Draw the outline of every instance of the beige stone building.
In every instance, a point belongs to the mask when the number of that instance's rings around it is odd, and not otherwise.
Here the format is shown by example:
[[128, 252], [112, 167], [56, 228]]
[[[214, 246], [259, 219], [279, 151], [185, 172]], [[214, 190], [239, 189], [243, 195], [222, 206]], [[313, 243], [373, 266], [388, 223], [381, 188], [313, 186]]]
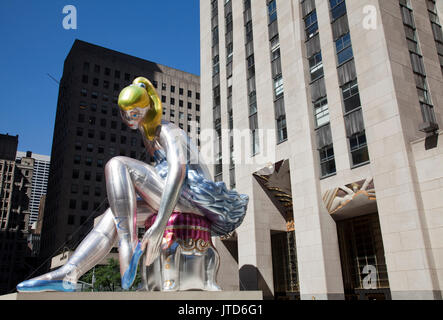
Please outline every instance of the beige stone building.
[[[443, 135], [440, 129], [443, 124], [443, 40], [438, 14], [442, 20], [442, 1], [424, 0], [368, 0], [362, 1], [328, 0], [201, 0], [200, 4], [201, 52], [202, 146], [210, 144], [213, 176], [250, 197], [248, 212], [242, 225], [231, 238], [217, 244], [223, 258], [219, 281], [225, 289], [263, 290], [265, 297], [315, 299], [442, 299], [443, 281]], [[214, 139], [205, 139], [205, 130], [214, 130]]]

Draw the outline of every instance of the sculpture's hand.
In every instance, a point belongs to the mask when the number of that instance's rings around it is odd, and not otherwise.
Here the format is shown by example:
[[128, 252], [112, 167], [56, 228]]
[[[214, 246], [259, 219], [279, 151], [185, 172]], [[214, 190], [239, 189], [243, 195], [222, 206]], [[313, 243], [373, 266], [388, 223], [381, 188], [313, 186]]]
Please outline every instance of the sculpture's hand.
[[161, 243], [163, 238], [163, 230], [158, 230], [158, 228], [154, 229], [152, 227], [146, 231], [143, 237], [141, 244], [141, 249], [146, 255], [146, 265], [148, 266], [153, 263], [158, 256], [159, 256], [160, 252]]

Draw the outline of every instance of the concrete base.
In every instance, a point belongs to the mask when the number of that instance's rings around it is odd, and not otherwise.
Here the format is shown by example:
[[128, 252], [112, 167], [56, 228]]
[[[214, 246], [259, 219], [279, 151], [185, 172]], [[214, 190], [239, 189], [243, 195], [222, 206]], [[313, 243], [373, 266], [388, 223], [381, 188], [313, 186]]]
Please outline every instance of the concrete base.
[[442, 300], [442, 292], [440, 291], [391, 291], [392, 300]]
[[301, 300], [344, 300], [345, 298], [344, 294], [342, 293], [328, 293], [326, 294], [301, 294]]
[[21, 292], [0, 296], [0, 300], [263, 300], [263, 293], [260, 291], [221, 291], [217, 292], [199, 291], [182, 291], [180, 292], [50, 292], [28, 293], [23, 293]]

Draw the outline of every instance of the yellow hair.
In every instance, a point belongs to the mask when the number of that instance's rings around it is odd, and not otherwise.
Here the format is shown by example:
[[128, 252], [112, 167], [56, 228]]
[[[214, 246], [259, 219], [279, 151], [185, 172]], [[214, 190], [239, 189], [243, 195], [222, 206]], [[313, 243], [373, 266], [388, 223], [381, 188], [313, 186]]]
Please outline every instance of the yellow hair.
[[162, 112], [162, 106], [161, 101], [154, 87], [149, 80], [143, 77], [138, 77], [132, 82], [133, 86], [141, 83], [145, 86], [144, 90], [135, 90], [138, 89], [142, 89], [144, 88], [131, 86], [124, 88], [119, 95], [118, 104], [123, 111], [127, 111], [136, 108], [149, 108], [145, 116], [141, 121], [141, 125], [144, 129], [146, 136], [149, 140], [153, 140], [155, 137], [157, 128], [161, 124]]

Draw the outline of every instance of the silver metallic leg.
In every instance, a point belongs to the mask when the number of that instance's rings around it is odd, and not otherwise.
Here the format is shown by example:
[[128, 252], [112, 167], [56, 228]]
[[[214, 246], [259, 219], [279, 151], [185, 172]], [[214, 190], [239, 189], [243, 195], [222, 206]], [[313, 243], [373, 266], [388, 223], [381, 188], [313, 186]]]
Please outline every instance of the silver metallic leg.
[[[165, 183], [153, 167], [143, 162], [127, 157], [119, 156], [111, 159], [106, 165], [105, 171], [108, 200], [116, 221], [119, 240], [120, 270], [122, 276], [128, 267], [135, 247], [138, 241], [136, 223], [136, 191], [153, 210], [158, 210], [162, 196]], [[182, 212], [191, 212], [192, 208], [188, 206], [185, 199], [180, 198], [176, 207], [176, 209]]]
[[114, 215], [119, 241], [120, 272], [122, 276], [128, 267], [133, 253], [134, 246], [137, 240], [136, 227], [136, 198], [135, 189], [127, 167], [120, 159], [121, 157], [114, 157], [106, 165], [105, 170], [107, 193], [109, 204]]
[[212, 291], [220, 291], [221, 289], [217, 284], [216, 282], [216, 278], [219, 267], [220, 261], [219, 255], [216, 249], [215, 248], [209, 247], [207, 250], [205, 258], [205, 290]]
[[79, 278], [103, 259], [110, 251], [117, 238], [113, 215], [110, 209], [107, 209], [102, 219], [95, 227], [85, 238], [79, 245], [72, 256], [68, 260], [66, 264], [58, 269], [35, 278], [31, 280], [65, 280], [76, 283]]

